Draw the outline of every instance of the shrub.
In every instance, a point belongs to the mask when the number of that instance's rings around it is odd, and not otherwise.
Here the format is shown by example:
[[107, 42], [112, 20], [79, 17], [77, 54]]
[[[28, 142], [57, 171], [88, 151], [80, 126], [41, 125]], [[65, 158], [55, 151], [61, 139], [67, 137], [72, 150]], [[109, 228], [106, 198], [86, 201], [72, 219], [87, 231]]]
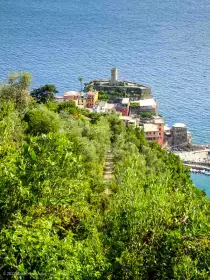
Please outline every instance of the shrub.
[[59, 129], [61, 125], [61, 120], [58, 114], [52, 111], [51, 111], [44, 106], [42, 105], [28, 111], [25, 117], [25, 119], [28, 123], [28, 133], [35, 135], [46, 134], [50, 132], [57, 132]]

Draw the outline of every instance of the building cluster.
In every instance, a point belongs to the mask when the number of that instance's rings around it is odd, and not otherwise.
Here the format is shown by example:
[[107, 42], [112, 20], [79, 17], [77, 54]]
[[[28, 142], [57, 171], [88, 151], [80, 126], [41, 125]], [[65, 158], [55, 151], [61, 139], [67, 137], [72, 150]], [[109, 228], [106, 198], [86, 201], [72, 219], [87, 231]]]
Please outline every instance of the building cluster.
[[117, 101], [118, 102], [112, 103], [111, 103], [107, 101], [103, 101], [99, 102], [93, 106], [93, 111], [97, 112], [101, 112], [105, 113], [110, 112], [110, 108], [114, 111], [119, 112], [123, 116], [127, 116], [138, 115], [142, 113], [151, 113], [155, 115], [157, 112], [157, 105], [154, 99], [152, 98], [141, 100], [139, 100], [131, 101], [130, 98], [122, 98]]
[[164, 140], [165, 138], [164, 123], [164, 119], [161, 117], [157, 115], [147, 120], [142, 119], [134, 116], [120, 116], [120, 119], [124, 121], [126, 124], [127, 125], [132, 125], [136, 127], [138, 127], [144, 130], [145, 138], [150, 142], [156, 142], [161, 146], [163, 146], [165, 142]]
[[[137, 126], [144, 129], [145, 135], [148, 141], [157, 142], [162, 146], [164, 142], [164, 121], [162, 117], [157, 116], [157, 104], [153, 98], [142, 100], [138, 100], [132, 101], [128, 98], [123, 98], [117, 103], [110, 103], [106, 101], [98, 101], [98, 91], [93, 91], [85, 93], [73, 91], [69, 91], [64, 94], [63, 97], [56, 97], [56, 101], [61, 102], [74, 101], [76, 105], [80, 108], [84, 108], [88, 109], [92, 112], [99, 113], [118, 113], [121, 120], [122, 120], [128, 125], [132, 125]], [[147, 112], [153, 113], [154, 117], [145, 120], [141, 119], [139, 114]]]
[[58, 102], [74, 101], [76, 105], [80, 107], [81, 108], [88, 108], [92, 109], [98, 101], [98, 91], [93, 91], [85, 92], [69, 91], [65, 93], [63, 94], [65, 95], [55, 97], [55, 100]]
[[[111, 80], [96, 80], [86, 84], [84, 92], [70, 91], [66, 92], [63, 96], [56, 97], [56, 101], [61, 102], [70, 101], [74, 101], [79, 108], [86, 108], [92, 112], [101, 113], [110, 113], [114, 112], [119, 114], [121, 120], [122, 120], [128, 125], [133, 125], [141, 128], [144, 130], [145, 136], [148, 141], [159, 143], [161, 146], [166, 145], [179, 148], [183, 146], [191, 144], [191, 133], [187, 131], [186, 125], [177, 123], [170, 128], [164, 124], [164, 119], [158, 115], [157, 102], [152, 98], [151, 91], [148, 87], [125, 81], [118, 81], [118, 72], [116, 68], [111, 69]], [[104, 90], [110, 94], [114, 90], [120, 90], [122, 93], [124, 89], [127, 97], [118, 98], [118, 100], [112, 103], [109, 101], [99, 101], [99, 91]]]

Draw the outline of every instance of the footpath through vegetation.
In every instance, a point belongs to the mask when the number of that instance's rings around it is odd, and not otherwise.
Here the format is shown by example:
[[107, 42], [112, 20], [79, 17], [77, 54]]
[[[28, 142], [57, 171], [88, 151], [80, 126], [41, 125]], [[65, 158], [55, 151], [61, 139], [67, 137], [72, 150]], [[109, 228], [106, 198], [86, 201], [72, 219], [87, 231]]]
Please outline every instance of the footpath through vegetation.
[[114, 178], [114, 173], [113, 175], [114, 171], [113, 168], [114, 160], [114, 156], [112, 150], [113, 149], [109, 149], [107, 153], [105, 164], [104, 173], [104, 180], [107, 181], [112, 181]]
[[142, 131], [137, 128], [127, 127], [119, 119], [117, 115], [94, 114], [77, 108], [73, 102], [56, 103], [52, 100], [56, 90], [54, 86], [48, 85], [33, 91], [33, 98], [29, 93], [31, 77], [28, 73], [10, 75], [8, 83], [0, 85], [0, 260], [0, 279], [73, 279], [78, 280], [109, 279], [210, 279], [210, 201], [203, 192], [194, 187], [187, 167], [183, 165], [177, 156], [166, 152], [156, 144], [147, 142]]

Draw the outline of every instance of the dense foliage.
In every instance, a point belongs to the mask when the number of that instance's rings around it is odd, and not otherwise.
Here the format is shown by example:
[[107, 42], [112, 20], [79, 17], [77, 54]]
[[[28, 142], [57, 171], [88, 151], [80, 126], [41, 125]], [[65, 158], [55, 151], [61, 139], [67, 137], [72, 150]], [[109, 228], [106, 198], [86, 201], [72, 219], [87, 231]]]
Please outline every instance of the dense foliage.
[[[45, 105], [34, 102], [29, 93], [30, 76], [26, 72], [24, 78], [17, 74], [8, 84], [0, 86], [0, 214], [1, 218], [0, 231], [0, 279], [158, 279], [210, 279], [210, 203], [203, 193], [194, 187], [190, 179], [189, 172], [175, 155], [168, 153], [155, 144], [149, 144], [144, 137], [143, 132], [132, 127], [126, 127], [116, 115], [105, 115], [91, 114], [85, 110], [79, 110], [72, 102], [60, 103], [49, 102]], [[114, 181], [106, 183], [103, 179], [103, 170], [107, 151], [111, 146], [114, 156]], [[108, 187], [110, 192], [105, 192]]]
[[134, 103], [134, 102], [130, 104], [130, 107], [135, 108], [136, 107], [140, 107], [140, 104], [137, 102]]
[[151, 119], [156, 115], [155, 112], [140, 112], [139, 115], [141, 119]]
[[129, 97], [129, 95], [126, 90], [125, 88], [121, 88], [121, 89], [114, 90], [110, 92], [105, 91], [103, 90], [99, 91], [99, 100], [103, 100], [105, 101], [109, 100], [111, 102], [115, 102], [120, 101], [121, 98], [125, 97]]
[[45, 84], [47, 85], [42, 86], [39, 88], [32, 90], [31, 95], [36, 101], [38, 103], [48, 103], [50, 101], [54, 101], [55, 94], [58, 93], [58, 92], [55, 86], [50, 84]]

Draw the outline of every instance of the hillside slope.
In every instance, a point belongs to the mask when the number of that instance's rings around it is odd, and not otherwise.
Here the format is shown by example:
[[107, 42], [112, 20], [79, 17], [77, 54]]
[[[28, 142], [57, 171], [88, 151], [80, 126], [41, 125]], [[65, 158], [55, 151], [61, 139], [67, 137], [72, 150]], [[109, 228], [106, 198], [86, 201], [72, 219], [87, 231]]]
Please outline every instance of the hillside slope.
[[[156, 144], [148, 144], [141, 130], [125, 126], [116, 115], [103, 115], [89, 114], [88, 119], [82, 116], [89, 113], [77, 109], [71, 102], [64, 105], [51, 102], [45, 104], [37, 104], [32, 100], [18, 98], [23, 96], [22, 87], [18, 83], [4, 86], [0, 89], [0, 213], [1, 218], [0, 233], [0, 279], [155, 279], [210, 279], [210, 203], [205, 194], [194, 187], [187, 169], [176, 156], [163, 150]], [[107, 153], [112, 146], [112, 166], [113, 180], [104, 182], [104, 170]], [[27, 84], [24, 89], [25, 97], [28, 93]]]

